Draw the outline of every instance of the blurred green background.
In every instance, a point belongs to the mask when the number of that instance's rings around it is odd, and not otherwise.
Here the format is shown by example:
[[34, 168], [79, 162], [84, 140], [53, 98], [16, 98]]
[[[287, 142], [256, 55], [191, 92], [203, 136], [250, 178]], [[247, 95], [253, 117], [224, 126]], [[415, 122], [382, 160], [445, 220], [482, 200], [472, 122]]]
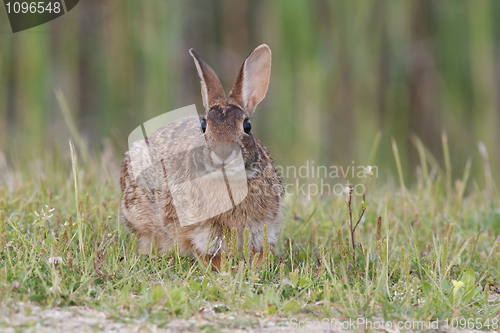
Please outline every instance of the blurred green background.
[[12, 35], [4, 6], [0, 7], [0, 149], [8, 154], [34, 156], [45, 150], [60, 146], [67, 151], [70, 134], [55, 93], [58, 88], [63, 92], [78, 129], [92, 153], [102, 151], [105, 137], [114, 145], [119, 156], [126, 151], [128, 134], [141, 123], [157, 115], [193, 103], [202, 111], [199, 80], [188, 50], [192, 47], [219, 75], [226, 92], [230, 90], [243, 60], [258, 44], [267, 43], [274, 53], [270, 90], [255, 114], [253, 129], [280, 165], [303, 165], [308, 160], [320, 165], [366, 165], [377, 133], [381, 132], [381, 141], [372, 164], [379, 166], [381, 176], [397, 173], [390, 139], [397, 143], [406, 180], [415, 179], [419, 156], [412, 139], [416, 135], [444, 169], [442, 133], [447, 134], [454, 177], [461, 177], [468, 158], [472, 159], [472, 172], [480, 185], [484, 186], [483, 163], [476, 144], [482, 140], [488, 149], [493, 175], [497, 180], [500, 172], [500, 113], [500, 0], [440, 1], [419, 0], [325, 1], [286, 0], [270, 1], [259, 0], [239, 1], [81, 0], [77, 7], [59, 19], [33, 29]]

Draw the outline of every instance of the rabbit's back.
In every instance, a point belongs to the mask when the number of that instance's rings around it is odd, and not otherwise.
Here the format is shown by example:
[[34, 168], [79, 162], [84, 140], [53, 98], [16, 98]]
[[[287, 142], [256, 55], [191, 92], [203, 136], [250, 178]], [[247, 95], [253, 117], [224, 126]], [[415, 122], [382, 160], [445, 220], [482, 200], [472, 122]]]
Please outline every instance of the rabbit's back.
[[[125, 222], [136, 234], [139, 242], [138, 246], [141, 251], [149, 251], [153, 242], [162, 250], [166, 251], [170, 250], [176, 239], [175, 224], [177, 216], [172, 200], [163, 166], [163, 161], [173, 157], [180, 158], [188, 156], [182, 153], [182, 143], [184, 148], [189, 150], [195, 143], [192, 138], [199, 129], [195, 126], [199, 123], [198, 117], [191, 116], [179, 119], [163, 126], [149, 137], [132, 143], [122, 166], [120, 183], [122, 191], [122, 211]], [[184, 176], [188, 173], [190, 169], [183, 169]]]

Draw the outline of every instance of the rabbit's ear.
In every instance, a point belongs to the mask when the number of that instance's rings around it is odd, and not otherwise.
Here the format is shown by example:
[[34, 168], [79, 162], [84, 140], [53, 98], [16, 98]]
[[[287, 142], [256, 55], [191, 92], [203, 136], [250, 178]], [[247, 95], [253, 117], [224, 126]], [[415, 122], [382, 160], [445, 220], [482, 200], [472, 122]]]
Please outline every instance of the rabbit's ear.
[[207, 111], [211, 106], [212, 104], [222, 99], [223, 100], [225, 99], [225, 95], [221, 84], [219, 79], [216, 74], [211, 67], [207, 64], [197, 55], [193, 49], [190, 49], [189, 51], [194, 60], [199, 76], [201, 80], [201, 91], [204, 105]]
[[268, 88], [271, 68], [271, 50], [266, 44], [262, 44], [255, 49], [248, 57], [245, 61], [240, 70], [235, 84], [230, 94], [230, 98], [236, 101], [241, 106], [251, 115], [258, 104], [262, 101], [266, 94]]

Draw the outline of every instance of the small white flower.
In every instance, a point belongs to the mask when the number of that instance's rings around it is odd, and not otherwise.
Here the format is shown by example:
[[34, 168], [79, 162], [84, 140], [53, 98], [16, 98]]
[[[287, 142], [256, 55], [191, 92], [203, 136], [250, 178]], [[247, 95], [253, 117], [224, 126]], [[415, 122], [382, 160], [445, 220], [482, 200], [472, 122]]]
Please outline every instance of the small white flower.
[[52, 264], [56, 266], [63, 263], [63, 259], [60, 257], [52, 257], [48, 259], [48, 260], [49, 265], [53, 265]]
[[344, 191], [345, 194], [348, 195], [349, 195], [350, 191], [350, 186], [345, 186]]
[[368, 166], [365, 168], [365, 172], [368, 176], [372, 177], [373, 175], [372, 166]]

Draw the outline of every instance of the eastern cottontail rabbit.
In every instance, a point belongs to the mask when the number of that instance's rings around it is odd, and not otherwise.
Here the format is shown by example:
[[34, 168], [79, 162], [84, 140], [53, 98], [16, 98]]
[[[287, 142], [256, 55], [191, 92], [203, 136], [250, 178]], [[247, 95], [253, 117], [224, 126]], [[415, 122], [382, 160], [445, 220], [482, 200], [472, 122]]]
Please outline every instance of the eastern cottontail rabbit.
[[[249, 229], [249, 250], [262, 251], [264, 226], [267, 225], [268, 239], [271, 246], [276, 243], [282, 217], [284, 189], [281, 179], [268, 152], [254, 136], [251, 130], [250, 120], [256, 107], [266, 95], [271, 71], [271, 50], [264, 44], [256, 48], [246, 59], [239, 72], [235, 85], [227, 99], [216, 73], [194, 51], [190, 50], [201, 80], [201, 90], [205, 111], [205, 115], [187, 117], [168, 123], [149, 136], [132, 144], [123, 163], [121, 172], [122, 208], [125, 222], [137, 236], [139, 251], [148, 252], [155, 247], [161, 252], [168, 252], [177, 248], [180, 254], [192, 253], [209, 258], [216, 268], [220, 267], [220, 253], [226, 250], [223, 228], [236, 229], [239, 247], [242, 248], [245, 228]], [[200, 178], [204, 181], [196, 183]]]

